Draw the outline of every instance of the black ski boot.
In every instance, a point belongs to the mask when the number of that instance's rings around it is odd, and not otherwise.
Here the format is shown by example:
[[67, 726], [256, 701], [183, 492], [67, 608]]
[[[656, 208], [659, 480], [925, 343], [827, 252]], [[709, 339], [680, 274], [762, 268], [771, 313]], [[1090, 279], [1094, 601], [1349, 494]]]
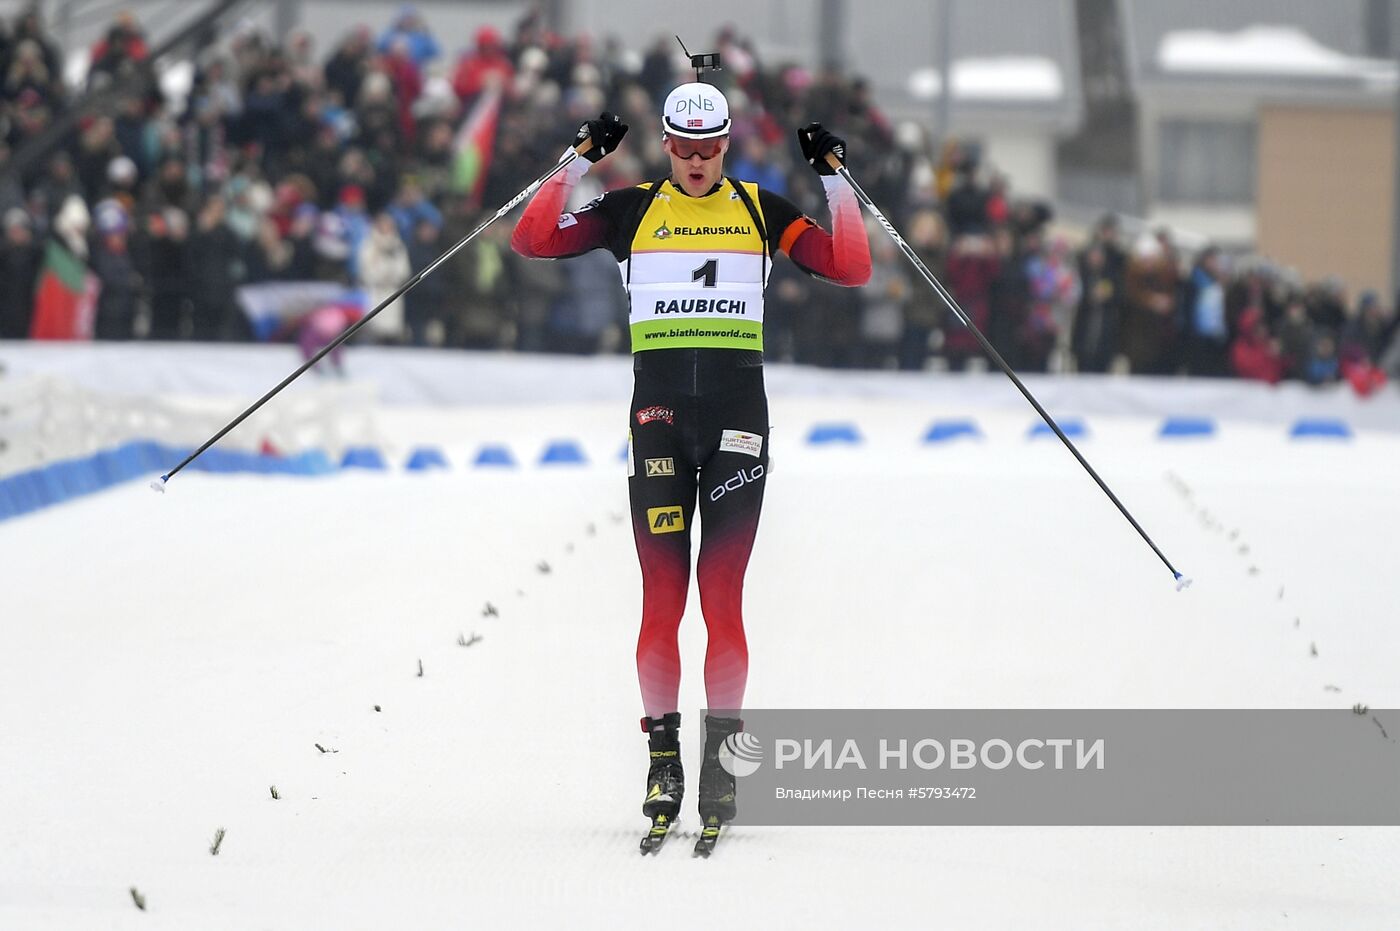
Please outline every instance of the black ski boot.
[[641, 843], [641, 853], [646, 854], [658, 850], [678, 817], [685, 788], [678, 733], [680, 712], [671, 712], [658, 719], [643, 717], [641, 724], [649, 739], [650, 763], [647, 781], [647, 791], [643, 806], [643, 813], [652, 820], [652, 827]]
[[736, 813], [736, 789], [734, 776], [721, 765], [719, 755], [725, 740], [742, 729], [742, 721], [737, 718], [729, 718], [706, 715], [705, 720], [706, 739], [700, 781], [698, 810], [702, 821], [702, 832], [694, 847], [694, 856], [708, 858], [718, 842], [722, 827], [734, 818]]
[[706, 715], [705, 720], [706, 735], [703, 762], [700, 776], [699, 799], [699, 813], [703, 822], [708, 825], [713, 818], [723, 823], [733, 820], [736, 812], [736, 789], [734, 776], [721, 765], [719, 757], [720, 750], [725, 740], [742, 729], [742, 721], [737, 718], [729, 718]]

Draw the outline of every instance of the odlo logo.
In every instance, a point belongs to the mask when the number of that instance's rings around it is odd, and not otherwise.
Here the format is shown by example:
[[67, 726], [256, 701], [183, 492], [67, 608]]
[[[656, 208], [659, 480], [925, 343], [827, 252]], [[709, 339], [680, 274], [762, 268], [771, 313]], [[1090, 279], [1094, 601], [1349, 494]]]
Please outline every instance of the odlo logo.
[[722, 768], [731, 775], [739, 778], [751, 775], [760, 767], [763, 759], [763, 750], [760, 740], [748, 732], [737, 732], [726, 737], [719, 750], [718, 759]]
[[711, 501], [717, 501], [730, 491], [736, 491], [749, 484], [758, 482], [764, 476], [765, 470], [763, 464], [758, 464], [748, 471], [741, 469], [731, 478], [722, 484], [715, 487], [710, 494]]

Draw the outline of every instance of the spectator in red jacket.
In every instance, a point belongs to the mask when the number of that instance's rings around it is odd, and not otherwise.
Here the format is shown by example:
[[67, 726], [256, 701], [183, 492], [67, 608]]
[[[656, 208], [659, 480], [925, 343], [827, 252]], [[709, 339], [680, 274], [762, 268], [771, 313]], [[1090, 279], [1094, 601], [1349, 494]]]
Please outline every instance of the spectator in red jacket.
[[141, 62], [148, 57], [148, 49], [143, 35], [132, 14], [124, 12], [118, 15], [105, 36], [93, 45], [90, 51], [90, 76], [120, 74], [126, 64]]
[[408, 40], [402, 36], [394, 39], [383, 62], [383, 67], [392, 82], [397, 108], [398, 124], [404, 149], [411, 150], [416, 138], [416, 121], [412, 107], [423, 91], [423, 79], [418, 66], [413, 60]]
[[493, 28], [488, 26], [480, 28], [476, 35], [476, 50], [464, 54], [459, 61], [452, 80], [453, 88], [465, 106], [469, 106], [480, 93], [489, 86], [493, 75], [506, 86], [513, 79], [514, 69], [498, 32]]
[[[991, 315], [990, 296], [993, 281], [1001, 271], [1002, 260], [992, 239], [984, 235], [964, 235], [956, 239], [947, 260], [946, 279], [949, 290], [976, 326], [984, 332], [988, 329]], [[947, 328], [943, 350], [950, 368], [956, 371], [962, 370], [969, 358], [982, 355], [980, 346], [970, 330], [958, 324]]]
[[1264, 381], [1275, 385], [1282, 378], [1283, 364], [1278, 347], [1268, 333], [1263, 314], [1258, 308], [1250, 307], [1241, 315], [1239, 333], [1231, 347], [1231, 358], [1236, 374], [1243, 378]]

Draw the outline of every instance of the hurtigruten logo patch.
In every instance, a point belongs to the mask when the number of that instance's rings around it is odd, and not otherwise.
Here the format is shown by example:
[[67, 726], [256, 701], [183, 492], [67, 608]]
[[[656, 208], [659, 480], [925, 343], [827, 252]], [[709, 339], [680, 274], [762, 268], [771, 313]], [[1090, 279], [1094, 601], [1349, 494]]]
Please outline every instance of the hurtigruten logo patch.
[[673, 234], [664, 222], [653, 234], [655, 238], [663, 240], [668, 238]]

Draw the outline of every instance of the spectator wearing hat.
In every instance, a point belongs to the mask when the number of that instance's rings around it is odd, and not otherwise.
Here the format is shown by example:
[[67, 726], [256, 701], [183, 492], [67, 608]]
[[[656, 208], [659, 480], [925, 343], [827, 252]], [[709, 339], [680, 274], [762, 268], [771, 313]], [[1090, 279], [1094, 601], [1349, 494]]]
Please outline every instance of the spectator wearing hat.
[[1174, 370], [1178, 332], [1178, 294], [1180, 282], [1175, 251], [1163, 230], [1155, 235], [1144, 235], [1139, 238], [1128, 261], [1125, 276], [1125, 308], [1122, 335], [1122, 347], [1134, 374], [1169, 374]]
[[128, 239], [130, 221], [124, 209], [114, 199], [100, 202], [95, 211], [96, 243], [92, 256], [92, 270], [101, 284], [96, 307], [95, 335], [98, 340], [129, 340], [134, 337], [138, 300], [141, 294], [142, 280], [133, 260]]
[[328, 221], [322, 223], [318, 240], [318, 250], [322, 256], [333, 259], [339, 255], [349, 280], [358, 280], [358, 259], [360, 247], [369, 234], [372, 224], [367, 208], [365, 192], [359, 185], [350, 184], [341, 188], [336, 209], [327, 213]]
[[1188, 374], [1197, 376], [1220, 377], [1228, 375], [1228, 359], [1230, 336], [1226, 315], [1225, 278], [1221, 254], [1218, 248], [1211, 246], [1201, 252], [1187, 281], [1185, 301], [1185, 361]]
[[409, 3], [401, 6], [395, 18], [379, 38], [375, 48], [381, 55], [391, 52], [396, 43], [402, 43], [408, 58], [420, 73], [426, 64], [439, 56], [441, 48], [418, 10]]
[[1105, 373], [1117, 355], [1122, 312], [1124, 255], [1117, 243], [1117, 221], [1110, 215], [1100, 220], [1090, 242], [1078, 256], [1078, 268], [1081, 286], [1080, 297], [1072, 328], [1071, 345], [1078, 371]]
[[[375, 217], [369, 233], [360, 244], [357, 254], [358, 281], [367, 292], [367, 306], [376, 307], [410, 278], [411, 268], [407, 250], [392, 216], [385, 211]], [[405, 314], [403, 297], [384, 307], [363, 329], [378, 342], [394, 344], [403, 342], [405, 337]]]
[[118, 156], [109, 163], [106, 174], [107, 180], [104, 197], [118, 201], [130, 216], [137, 204], [139, 178], [136, 164], [125, 156]]

